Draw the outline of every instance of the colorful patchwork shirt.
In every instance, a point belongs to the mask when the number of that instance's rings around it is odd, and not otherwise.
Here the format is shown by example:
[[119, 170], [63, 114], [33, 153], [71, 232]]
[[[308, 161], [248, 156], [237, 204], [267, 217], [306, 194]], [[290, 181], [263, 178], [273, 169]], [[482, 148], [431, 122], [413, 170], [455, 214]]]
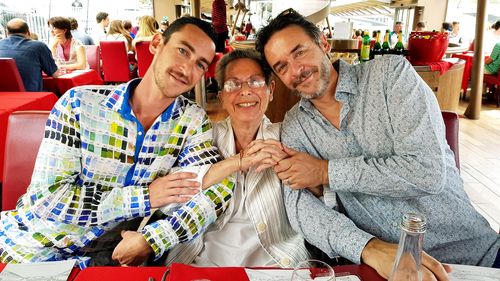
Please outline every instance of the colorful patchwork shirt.
[[[76, 258], [83, 268], [90, 258], [82, 256], [81, 249], [122, 222], [151, 214], [148, 186], [156, 178], [166, 175], [175, 167], [209, 165], [220, 159], [217, 149], [212, 144], [212, 129], [206, 113], [198, 106], [180, 95], [155, 121], [149, 130], [145, 131], [134, 115], [129, 104], [130, 89], [138, 84], [140, 80], [134, 80], [116, 87], [77, 87], [66, 93], [53, 108], [46, 124], [45, 133], [37, 158], [31, 183], [26, 194], [21, 197], [15, 210], [2, 212], [0, 223], [0, 262], [30, 262]], [[207, 227], [228, 205], [234, 186], [234, 179], [228, 178], [196, 195], [188, 202], [161, 220], [147, 226], [142, 232], [158, 258], [174, 244], [192, 239]]]

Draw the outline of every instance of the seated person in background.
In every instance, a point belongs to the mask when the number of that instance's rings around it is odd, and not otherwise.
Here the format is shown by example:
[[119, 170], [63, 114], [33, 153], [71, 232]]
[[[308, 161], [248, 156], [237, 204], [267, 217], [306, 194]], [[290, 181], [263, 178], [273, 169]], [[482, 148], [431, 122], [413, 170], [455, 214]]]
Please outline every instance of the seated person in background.
[[78, 22], [75, 18], [71, 17], [68, 17], [71, 27], [71, 33], [73, 37], [74, 38], [81, 41], [83, 45], [94, 45], [94, 42], [91, 36], [85, 33], [78, 30]]
[[418, 22], [416, 26], [415, 31], [420, 32], [426, 31], [425, 30], [425, 23], [423, 22]]
[[132, 31], [132, 24], [130, 20], [124, 20], [123, 22], [123, 26], [126, 31], [128, 32], [132, 39], [136, 38], [135, 37], [135, 35]]
[[87, 62], [85, 49], [82, 43], [78, 40], [72, 37], [70, 21], [66, 18], [62, 17], [53, 17], [48, 20], [48, 25], [51, 31], [52, 39], [49, 45], [54, 59], [59, 67], [68, 70], [75, 70], [88, 69], [89, 67]]
[[486, 74], [497, 74], [499, 70], [500, 66], [500, 42], [494, 46], [494, 47], [489, 57], [485, 59], [484, 72]]
[[[171, 246], [190, 239], [202, 231], [222, 213], [231, 198], [235, 180], [227, 178], [216, 185], [217, 167], [211, 167], [200, 186], [195, 174], [186, 172], [170, 173], [174, 167], [188, 167], [205, 168], [221, 159], [217, 150], [212, 144], [212, 130], [206, 113], [196, 104], [180, 95], [192, 89], [203, 76], [215, 54], [215, 35], [209, 23], [193, 18], [183, 18], [175, 21], [163, 36], [159, 34], [154, 37], [150, 47], [154, 54], [152, 64], [142, 80], [136, 79], [118, 86], [90, 86], [71, 89], [59, 99], [49, 115], [45, 136], [40, 147], [30, 186], [18, 202], [15, 210], [2, 212], [0, 222], [0, 262], [31, 262], [76, 259], [80, 267], [91, 265], [113, 265], [112, 252], [119, 241], [121, 230], [136, 230], [143, 217], [150, 215], [152, 209], [164, 206], [170, 203], [190, 201], [162, 220], [147, 226], [139, 236], [156, 253], [162, 253]], [[209, 188], [200, 193], [200, 187]]]
[[132, 41], [133, 40], [129, 33], [124, 28], [121, 20], [112, 20], [109, 26], [109, 29], [106, 35], [99, 40], [102, 41], [123, 41], [125, 44], [127, 53], [128, 52], [133, 52]]
[[452, 25], [448, 22], [443, 22], [442, 25], [440, 32], [444, 32], [443, 33], [445, 32], [450, 33], [452, 30]]
[[[398, 41], [398, 34], [403, 32], [403, 26], [402, 22], [398, 21], [397, 21], [394, 26], [394, 30], [389, 34], [390, 47], [391, 49], [394, 48]], [[407, 40], [405, 35], [403, 34], [402, 38], [404, 46], [408, 45], [407, 44]]]
[[453, 22], [452, 23], [452, 29], [450, 33], [449, 34], [449, 43], [460, 45], [462, 44], [462, 37], [459, 32], [460, 30], [460, 23], [456, 21], [455, 21]]
[[139, 20], [139, 30], [137, 34], [132, 43], [134, 48], [135, 48], [136, 43], [143, 41], [151, 41], [154, 35], [158, 33], [158, 24], [153, 16], [142, 16]]
[[[409, 212], [419, 213], [427, 217], [427, 228], [422, 259], [424, 280], [447, 280], [447, 268], [429, 254], [442, 262], [486, 266], [500, 266], [500, 236], [474, 208], [464, 190], [463, 182], [456, 166], [454, 156], [445, 139], [445, 128], [436, 97], [407, 60], [399, 56], [385, 56], [381, 59], [352, 66], [340, 60], [332, 64], [328, 57], [330, 46], [315, 26], [301, 15], [291, 9], [278, 16], [257, 34], [256, 49], [263, 54], [274, 72], [293, 93], [301, 96], [301, 100], [287, 113], [283, 122], [281, 137], [285, 150], [290, 156], [280, 161], [275, 170], [285, 185], [285, 204], [292, 227], [308, 241], [330, 256], [342, 256], [354, 262], [368, 264], [385, 278], [389, 276], [396, 253], [400, 232], [399, 223], [403, 214]], [[307, 190], [307, 187], [324, 186], [324, 203]]]
[[163, 16], [163, 17], [160, 23], [160, 32], [162, 32], [162, 33], [168, 28], [169, 24], [169, 20], [168, 16]]
[[[308, 258], [303, 238], [291, 229], [285, 212], [281, 182], [271, 168], [256, 170], [261, 160], [264, 165], [272, 166], [285, 156], [279, 141], [280, 124], [272, 124], [265, 115], [268, 104], [273, 98], [274, 83], [271, 79], [271, 71], [257, 52], [253, 50], [235, 50], [222, 58], [217, 65], [217, 79], [222, 88], [218, 94], [223, 107], [229, 114], [228, 119], [214, 124], [214, 140], [224, 160], [216, 164], [224, 168], [227, 175], [235, 173], [237, 180], [233, 198], [227, 209], [207, 231], [190, 242], [177, 245], [167, 254], [167, 265], [173, 262], [190, 263], [201, 266], [270, 266], [293, 267], [299, 262]], [[128, 245], [134, 241], [125, 237], [122, 243], [117, 246], [115, 253], [128, 262], [127, 255], [133, 255]], [[143, 249], [137, 248], [138, 253], [148, 251], [147, 247]]]
[[22, 19], [18, 18], [14, 18], [7, 23], [7, 38], [0, 40], [0, 57], [14, 58], [24, 84], [26, 91], [31, 91], [35, 92], [43, 90], [42, 71], [48, 75], [57, 78], [59, 74], [57, 66], [47, 45], [41, 42], [29, 39], [30, 33], [28, 24]]

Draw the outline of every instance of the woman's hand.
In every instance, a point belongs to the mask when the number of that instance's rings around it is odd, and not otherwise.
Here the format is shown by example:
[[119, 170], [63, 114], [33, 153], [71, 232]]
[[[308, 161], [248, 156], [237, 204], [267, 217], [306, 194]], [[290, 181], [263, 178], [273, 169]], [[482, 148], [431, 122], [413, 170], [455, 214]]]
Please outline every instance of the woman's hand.
[[283, 151], [283, 147], [280, 142], [275, 140], [270, 139], [268, 140], [255, 140], [250, 143], [245, 150], [239, 153], [243, 153], [241, 161], [242, 170], [246, 171], [250, 168], [254, 168], [258, 172], [270, 167], [274, 167], [278, 162], [288, 155]]

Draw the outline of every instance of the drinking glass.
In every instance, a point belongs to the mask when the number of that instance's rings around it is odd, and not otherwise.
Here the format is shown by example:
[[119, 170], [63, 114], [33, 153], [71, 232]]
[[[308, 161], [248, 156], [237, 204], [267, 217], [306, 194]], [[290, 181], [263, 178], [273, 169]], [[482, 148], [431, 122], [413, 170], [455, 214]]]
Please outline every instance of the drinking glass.
[[294, 281], [303, 281], [307, 280], [324, 281], [335, 281], [335, 276], [334, 271], [331, 266], [324, 262], [318, 260], [310, 259], [300, 262], [295, 268], [291, 280]]

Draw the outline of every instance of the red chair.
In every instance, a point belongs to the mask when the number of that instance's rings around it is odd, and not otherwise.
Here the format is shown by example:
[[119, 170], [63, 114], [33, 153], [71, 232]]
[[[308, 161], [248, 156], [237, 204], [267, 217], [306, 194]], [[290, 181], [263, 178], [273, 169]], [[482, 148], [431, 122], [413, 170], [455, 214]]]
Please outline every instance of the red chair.
[[211, 78], [215, 78], [215, 74], [216, 68], [218, 61], [222, 58], [223, 54], [221, 53], [216, 53], [211, 63], [208, 68], [207, 72], [205, 74], [205, 79]]
[[496, 106], [498, 107], [500, 103], [500, 68], [497, 74], [484, 74], [483, 77], [483, 83], [488, 87], [491, 89], [495, 88], [494, 93], [494, 97], [496, 101]]
[[141, 41], [136, 44], [136, 53], [138, 68], [138, 76], [142, 78], [144, 76], [152, 62], [154, 55], [150, 52], [149, 48], [150, 42], [148, 41]]
[[26, 91], [26, 90], [15, 61], [13, 58], [0, 58], [0, 68], [2, 71], [2, 75], [0, 75], [0, 92], [22, 92]]
[[129, 62], [126, 47], [123, 41], [100, 41], [102, 67], [104, 74], [104, 81], [110, 83], [116, 83], [127, 82], [133, 78], [133, 76], [129, 68]]
[[85, 46], [87, 61], [89, 65], [90, 69], [92, 69], [96, 70], [98, 74], [102, 77], [101, 66], [101, 62], [100, 47], [97, 45], [85, 45]]
[[442, 111], [442, 116], [445, 124], [446, 132], [446, 139], [448, 144], [453, 152], [454, 152], [456, 165], [459, 170], [460, 170], [459, 144], [458, 142], [459, 128], [459, 115], [454, 112]]
[[2, 195], [2, 210], [11, 210], [15, 208], [16, 203], [20, 196], [24, 194], [30, 183], [38, 150], [44, 135], [45, 125], [48, 119], [49, 111], [18, 111], [11, 114], [8, 121], [5, 148]]

